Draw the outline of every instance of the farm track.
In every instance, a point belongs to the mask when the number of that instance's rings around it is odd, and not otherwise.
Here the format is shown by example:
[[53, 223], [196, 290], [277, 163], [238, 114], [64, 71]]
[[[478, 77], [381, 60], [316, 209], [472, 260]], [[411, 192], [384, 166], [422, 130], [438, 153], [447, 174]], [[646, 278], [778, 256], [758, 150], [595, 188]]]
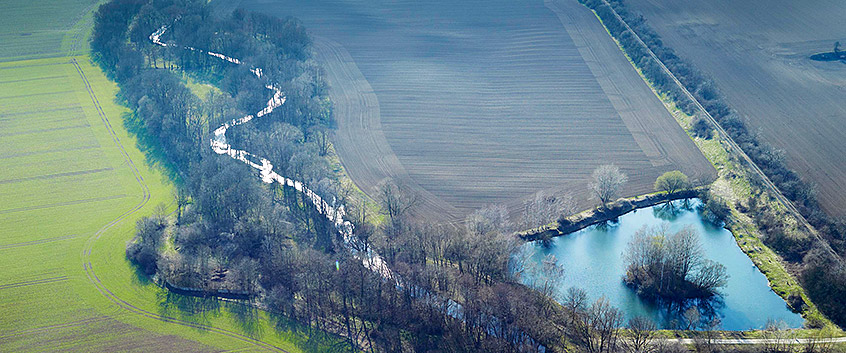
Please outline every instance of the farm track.
[[71, 239], [78, 237], [78, 234], [73, 234], [69, 235], [50, 238], [31, 241], [0, 245], [0, 250], [3, 250], [13, 248], [22, 247], [41, 244]]
[[99, 292], [120, 307], [140, 316], [223, 335], [272, 351], [287, 352], [283, 349], [251, 337], [227, 330], [208, 325], [195, 323], [157, 314], [140, 308], [118, 297], [104, 285], [96, 274], [90, 259], [94, 243], [107, 231], [145, 206], [150, 199], [150, 191], [142, 175], [116, 135], [108, 118], [102, 108], [84, 72], [78, 64], [75, 58], [71, 61], [84, 83], [100, 118], [112, 137], [113, 141], [120, 151], [133, 174], [143, 193], [142, 200], [132, 208], [101, 228], [86, 241], [82, 251], [83, 267], [89, 280]]
[[0, 340], [6, 339], [17, 336], [33, 334], [53, 330], [84, 325], [86, 325], [97, 322], [108, 320], [111, 318], [107, 316], [96, 316], [74, 321], [58, 324], [39, 327], [10, 333], [0, 336]]
[[693, 102], [697, 109], [709, 122], [713, 126], [717, 129], [722, 140], [726, 142], [733, 153], [741, 158], [745, 163], [758, 177], [767, 189], [788, 212], [817, 239], [839, 264], [842, 260], [841, 257], [832, 249], [830, 245], [817, 231], [798, 210], [792, 203], [757, 165], [742, 149], [703, 106], [642, 40], [639, 36], [606, 0], [602, 0], [611, 10], [614, 15], [626, 28], [659, 66], [662, 70], [679, 88], [691, 102]]
[[112, 171], [114, 169], [110, 167], [108, 168], [104, 168], [87, 170], [70, 172], [59, 173], [53, 174], [36, 176], [21, 178], [14, 179], [0, 180], [0, 184], [15, 183], [34, 180], [38, 180], [49, 179], [68, 176], [72, 176], [83, 175], [108, 171]]
[[70, 201], [61, 202], [49, 204], [44, 204], [40, 205], [23, 207], [17, 208], [12, 209], [0, 210], [0, 214], [4, 214], [28, 211], [62, 206], [75, 205], [93, 202], [103, 201], [116, 199], [123, 198], [129, 196], [125, 194], [119, 194], [121, 195], [116, 195], [101, 197], [92, 198]]
[[1, 285], [0, 286], [0, 290], [12, 288], [23, 287], [33, 285], [44, 284], [69, 280], [67, 276], [57, 276], [53, 277], [41, 279], [26, 281]]

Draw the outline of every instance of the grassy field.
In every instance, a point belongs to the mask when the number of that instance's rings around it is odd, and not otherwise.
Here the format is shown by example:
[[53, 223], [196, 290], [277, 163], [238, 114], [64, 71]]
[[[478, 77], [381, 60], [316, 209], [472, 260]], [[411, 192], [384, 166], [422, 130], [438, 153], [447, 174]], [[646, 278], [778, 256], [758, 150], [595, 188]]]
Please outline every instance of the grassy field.
[[[94, 2], [70, 0], [55, 2], [17, 0], [0, 4], [0, 76], [0, 269], [0, 352], [39, 351], [297, 351], [326, 350], [337, 341], [269, 316], [264, 312], [240, 304], [173, 295], [137, 275], [124, 256], [125, 244], [132, 238], [136, 219], [154, 212], [161, 203], [165, 213], [172, 210], [171, 184], [158, 169], [150, 166], [131, 135], [123, 128], [122, 117], [130, 112], [114, 102], [117, 88], [83, 53], [88, 51], [87, 39]], [[212, 88], [194, 83], [199, 94]]]
[[101, 0], [63, 0], [59, 1], [41, 0], [26, 1], [18, 0], [6, 0], [0, 6], [0, 61], [6, 61], [85, 54], [88, 50], [87, 44], [87, 37], [90, 30], [93, 10]]
[[[434, 2], [298, 1], [243, 0], [242, 7], [298, 17], [318, 36], [316, 46], [318, 58], [326, 68], [338, 122], [335, 145], [341, 160], [352, 179], [369, 195], [386, 176], [404, 180], [422, 194], [428, 213], [453, 220], [489, 203], [504, 203], [519, 211], [523, 199], [539, 190], [574, 193], [581, 206], [588, 206], [585, 183], [596, 165], [614, 162], [629, 175], [628, 196], [651, 191], [655, 177], [668, 170], [680, 169], [701, 183], [714, 179], [713, 169], [615, 48], [591, 13], [574, 0], [556, 5], [539, 0], [531, 2], [491, 1]], [[613, 53], [617, 60], [606, 60], [605, 53]]]
[[846, 165], [843, 158], [846, 153], [846, 131], [842, 128], [846, 119], [846, 92], [842, 89], [846, 83], [846, 66], [839, 62], [818, 62], [808, 59], [811, 54], [832, 51], [835, 41], [846, 41], [846, 29], [843, 25], [842, 14], [846, 12], [846, 2], [835, 0], [807, 2], [754, 0], [750, 1], [719, 0], [710, 2], [692, 1], [681, 2], [658, 0], [630, 0], [630, 9], [644, 14], [650, 24], [679, 55], [713, 78], [734, 109], [747, 120], [753, 130], [760, 129], [764, 140], [785, 151], [788, 165], [806, 180], [817, 184], [819, 198], [826, 212], [838, 216], [846, 216]]

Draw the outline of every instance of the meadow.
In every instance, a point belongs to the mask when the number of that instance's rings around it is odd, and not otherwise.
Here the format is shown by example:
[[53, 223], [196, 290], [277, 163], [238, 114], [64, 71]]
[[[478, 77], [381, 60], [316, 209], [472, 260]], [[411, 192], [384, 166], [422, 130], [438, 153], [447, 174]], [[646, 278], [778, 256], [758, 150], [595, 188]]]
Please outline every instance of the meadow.
[[764, 140], [785, 151], [784, 159], [804, 180], [816, 184], [819, 201], [826, 212], [839, 217], [846, 215], [846, 195], [842, 191], [846, 186], [846, 164], [841, 162], [846, 150], [846, 131], [843, 126], [846, 109], [842, 103], [846, 95], [842, 88], [846, 82], [846, 66], [839, 62], [819, 62], [808, 59], [813, 54], [831, 51], [836, 41], [843, 41], [846, 35], [842, 17], [846, 7], [842, 1], [818, 1], [813, 3], [782, 1], [757, 1], [676, 2], [657, 0], [629, 0], [630, 8], [643, 14], [649, 23], [680, 56], [711, 76], [728, 101], [753, 129], [759, 130]]
[[586, 182], [591, 172], [600, 164], [615, 163], [630, 177], [624, 195], [649, 193], [656, 176], [679, 168], [700, 185], [712, 181], [716, 173], [622, 55], [591, 12], [574, 1], [522, 2], [492, 1], [432, 2], [294, 1], [243, 0], [241, 7], [298, 17], [316, 34], [317, 56], [326, 69], [338, 126], [334, 145], [349, 175], [363, 191], [373, 195], [379, 182], [390, 177], [411, 185], [422, 196], [424, 211], [434, 218], [458, 219], [475, 209], [494, 203], [506, 204], [513, 213], [521, 211], [522, 201], [538, 190], [572, 194], [582, 209], [595, 203], [587, 198]]
[[0, 16], [0, 269], [0, 352], [39, 351], [122, 351], [133, 352], [178, 351], [278, 351], [295, 352], [325, 349], [326, 336], [312, 333], [250, 306], [216, 300], [173, 295], [139, 274], [124, 256], [125, 244], [133, 238], [136, 219], [154, 212], [170, 212], [174, 210], [171, 180], [136, 146], [136, 138], [127, 132], [122, 120], [131, 112], [116, 102], [117, 87], [90, 60], [87, 43], [95, 1], [58, 1], [5, 1]]
[[0, 61], [5, 61], [86, 54], [88, 50], [86, 38], [90, 30], [92, 18], [91, 13], [100, 2], [99, 0], [25, 1], [11, 0], [3, 2], [0, 7], [2, 11], [0, 25]]

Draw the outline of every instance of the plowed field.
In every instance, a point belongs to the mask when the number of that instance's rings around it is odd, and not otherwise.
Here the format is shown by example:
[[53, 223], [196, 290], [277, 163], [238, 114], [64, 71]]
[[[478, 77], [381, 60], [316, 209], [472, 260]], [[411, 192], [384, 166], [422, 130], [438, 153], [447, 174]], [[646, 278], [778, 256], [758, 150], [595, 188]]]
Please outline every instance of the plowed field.
[[787, 163], [805, 179], [818, 185], [819, 196], [825, 211], [838, 216], [846, 215], [846, 140], [846, 65], [839, 62], [818, 62], [808, 59], [811, 54], [832, 51], [835, 41], [846, 42], [846, 2], [834, 0], [812, 1], [767, 1], [761, 0], [739, 1], [722, 0], [706, 1], [629, 0], [632, 10], [643, 13], [651, 25], [678, 54], [715, 79], [717, 85], [727, 97], [730, 104], [756, 129], [760, 129], [765, 140], [786, 151]]
[[649, 192], [657, 175], [678, 168], [701, 183], [714, 177], [713, 169], [638, 75], [591, 12], [573, 0], [557, 2], [529, 1], [433, 1], [243, 0], [240, 6], [282, 16], [300, 17], [317, 36], [318, 58], [326, 67], [339, 126], [335, 141], [338, 154], [351, 177], [365, 192], [373, 193], [378, 182], [388, 177], [403, 179], [424, 196], [424, 209], [431, 215], [452, 220], [486, 204], [503, 203], [518, 210], [522, 199], [539, 190], [573, 193], [582, 206], [588, 205], [585, 183], [595, 166], [613, 162], [629, 175], [628, 195]]

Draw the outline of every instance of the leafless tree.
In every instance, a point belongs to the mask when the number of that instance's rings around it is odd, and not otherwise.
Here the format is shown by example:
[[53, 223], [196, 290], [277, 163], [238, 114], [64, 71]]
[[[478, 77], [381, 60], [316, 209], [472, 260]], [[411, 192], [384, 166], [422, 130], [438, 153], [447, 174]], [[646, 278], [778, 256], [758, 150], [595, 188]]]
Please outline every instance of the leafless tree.
[[560, 215], [568, 215], [575, 212], [575, 203], [570, 195], [560, 196], [550, 195], [543, 191], [539, 191], [530, 198], [524, 202], [523, 219], [523, 228], [537, 227], [555, 221]]
[[789, 344], [791, 339], [791, 333], [788, 329], [786, 324], [782, 321], [768, 319], [763, 330], [761, 332], [762, 338], [764, 339], [763, 352], [770, 353], [788, 353], [793, 351], [793, 347]]
[[578, 290], [571, 290], [565, 299], [565, 307], [571, 309], [573, 338], [579, 346], [592, 353], [616, 352], [618, 348], [619, 329], [623, 323], [623, 315], [620, 310], [612, 306], [604, 297], [600, 298], [588, 307], [584, 305], [585, 296]]
[[638, 231], [629, 244], [625, 255], [628, 265], [625, 279], [628, 284], [636, 288], [640, 294], [650, 297], [659, 297], [670, 300], [679, 300], [709, 297], [715, 294], [717, 289], [725, 284], [727, 277], [724, 265], [705, 259], [698, 235], [692, 228], [687, 227], [676, 233], [670, 233], [667, 226], [649, 228], [645, 227]]
[[626, 183], [628, 179], [626, 175], [620, 171], [618, 167], [612, 164], [599, 166], [592, 174], [591, 181], [587, 184], [590, 190], [596, 198], [600, 201], [602, 205], [614, 200], [617, 196], [624, 183]]
[[650, 319], [642, 316], [638, 316], [629, 320], [627, 326], [630, 335], [625, 339], [621, 339], [621, 342], [626, 351], [632, 353], [651, 353], [655, 351], [653, 344], [656, 328], [657, 330], [656, 324]]
[[711, 353], [720, 352], [723, 348], [718, 344], [716, 344], [715, 340], [718, 334], [717, 331], [721, 325], [720, 319], [715, 317], [711, 320], [704, 323], [699, 327], [703, 330], [702, 334], [694, 338], [694, 348], [696, 352], [705, 353]]
[[181, 222], [182, 216], [186, 206], [190, 203], [190, 197], [187, 191], [184, 187], [176, 187], [173, 191], [174, 200], [177, 206], [177, 223]]
[[404, 184], [398, 183], [391, 179], [387, 179], [380, 184], [377, 198], [382, 208], [382, 212], [387, 215], [392, 223], [400, 222], [403, 217], [414, 207], [416, 206], [419, 201], [418, 195], [412, 191]]
[[316, 126], [311, 128], [308, 135], [310, 140], [317, 146], [319, 156], [325, 156], [328, 154], [331, 144], [330, 140], [331, 136], [330, 132], [327, 128], [320, 126]]
[[[560, 302], [565, 302], [565, 297], [560, 290], [563, 284], [566, 272], [563, 266], [559, 265], [557, 259], [554, 254], [549, 254], [539, 263], [532, 262], [529, 258], [524, 264], [528, 282], [528, 286], [535, 289], [541, 293], [545, 298], [549, 298], [549, 302], [545, 303], [543, 308], [545, 312], [550, 312], [554, 303], [551, 301]], [[524, 255], [519, 251], [517, 256]]]
[[467, 217], [466, 224], [469, 231], [474, 234], [484, 235], [494, 232], [509, 233], [513, 231], [513, 223], [509, 220], [507, 210], [504, 205], [490, 205], [476, 211]]

